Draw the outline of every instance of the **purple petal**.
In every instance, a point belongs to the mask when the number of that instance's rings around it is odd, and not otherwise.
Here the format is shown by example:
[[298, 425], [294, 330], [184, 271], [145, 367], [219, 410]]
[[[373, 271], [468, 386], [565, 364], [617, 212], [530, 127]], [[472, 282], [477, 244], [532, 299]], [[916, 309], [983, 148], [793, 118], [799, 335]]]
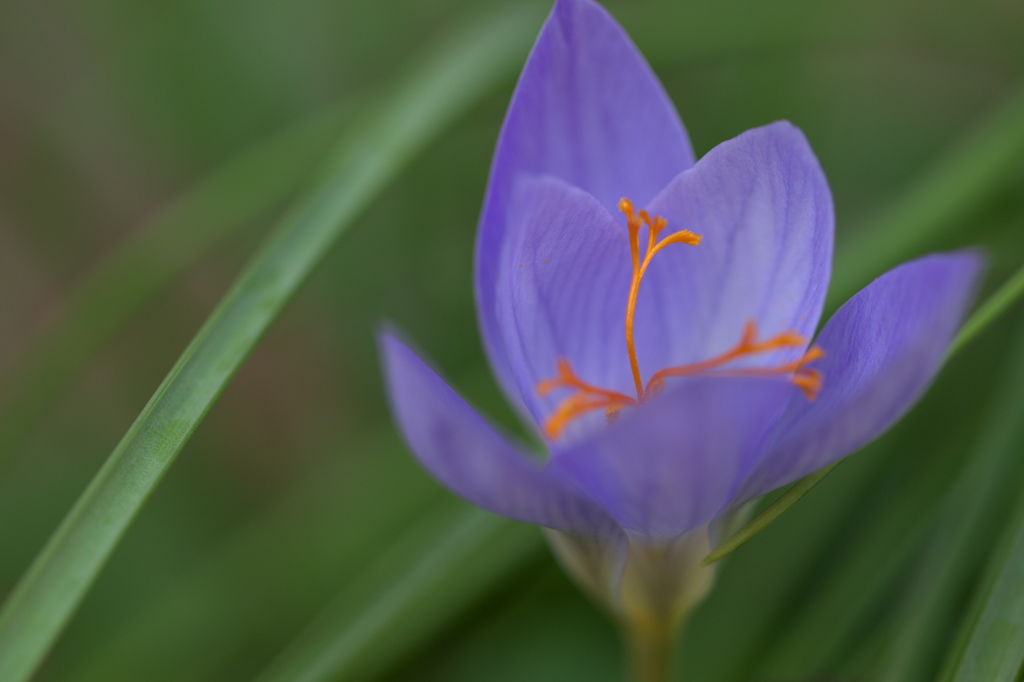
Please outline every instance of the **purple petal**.
[[382, 333], [380, 340], [389, 397], [394, 415], [411, 450], [426, 469], [451, 490], [468, 501], [501, 516], [591, 537], [622, 535], [616, 525], [593, 503], [571, 490], [569, 486], [546, 475], [538, 465], [524, 457], [470, 407], [407, 346], [390, 334]]
[[536, 422], [540, 423], [565, 396], [560, 390], [543, 399], [536, 392], [537, 382], [556, 376], [558, 359], [566, 358], [581, 379], [604, 388], [634, 395], [624, 337], [624, 317], [630, 282], [630, 257], [625, 231], [592, 196], [555, 178], [525, 178], [519, 183], [512, 217], [523, 227], [509, 243], [502, 265], [507, 271], [497, 298], [498, 317], [511, 366], [521, 398]]
[[682, 379], [668, 392], [638, 409], [624, 413], [620, 420], [588, 439], [555, 454], [548, 471], [573, 483], [604, 507], [624, 529], [635, 534], [655, 538], [671, 538], [708, 522], [732, 498], [741, 470], [757, 452], [794, 389], [788, 382], [777, 380], [703, 377]]
[[508, 233], [525, 227], [510, 220], [515, 185], [521, 175], [552, 175], [591, 194], [611, 212], [620, 198], [627, 196], [643, 206], [677, 174], [694, 163], [686, 133], [663, 89], [626, 34], [600, 6], [588, 0], [559, 0], [543, 29], [525, 67], [512, 100], [496, 150], [478, 236], [476, 266], [477, 301], [485, 345], [492, 364], [507, 391], [514, 396], [515, 388], [495, 310], [500, 255]]
[[813, 365], [824, 374], [824, 388], [815, 402], [795, 395], [785, 411], [771, 445], [743, 485], [738, 504], [818, 470], [859, 449], [885, 431], [919, 399], [935, 375], [971, 301], [983, 260], [972, 252], [928, 256], [896, 267], [870, 284], [850, 300], [829, 321], [816, 342], [828, 355]]
[[[650, 205], [650, 212], [662, 216], [669, 222], [665, 234], [687, 228], [704, 236], [699, 247], [670, 246], [657, 254], [643, 283], [636, 318], [638, 354], [645, 372], [706, 359], [728, 350], [739, 341], [745, 322], [755, 320], [762, 338], [793, 329], [809, 339], [818, 324], [830, 275], [834, 222], [831, 194], [823, 173], [802, 132], [785, 121], [747, 132], [714, 148], [691, 169], [680, 174]], [[756, 358], [757, 364], [771, 365], [801, 356], [803, 348]]]

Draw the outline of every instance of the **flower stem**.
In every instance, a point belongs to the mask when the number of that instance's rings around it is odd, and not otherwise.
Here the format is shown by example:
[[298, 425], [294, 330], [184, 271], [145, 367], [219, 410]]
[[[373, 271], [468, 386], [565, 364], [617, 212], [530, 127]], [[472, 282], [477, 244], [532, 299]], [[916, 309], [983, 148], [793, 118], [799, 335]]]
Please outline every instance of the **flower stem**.
[[674, 659], [674, 647], [678, 628], [670, 622], [640, 623], [625, 623], [623, 633], [628, 649], [629, 682], [669, 682]]

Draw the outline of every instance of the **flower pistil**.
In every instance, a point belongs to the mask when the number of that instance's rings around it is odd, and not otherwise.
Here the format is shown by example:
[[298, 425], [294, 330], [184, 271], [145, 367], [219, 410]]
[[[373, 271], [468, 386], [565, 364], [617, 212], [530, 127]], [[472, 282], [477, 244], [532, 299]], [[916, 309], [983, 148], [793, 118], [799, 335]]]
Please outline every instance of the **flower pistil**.
[[[628, 197], [619, 201], [619, 209], [626, 216], [632, 264], [632, 275], [625, 317], [625, 332], [627, 351], [636, 391], [635, 398], [619, 392], [601, 388], [586, 382], [576, 375], [567, 359], [561, 357], [557, 362], [558, 376], [538, 382], [537, 391], [542, 398], [559, 389], [571, 389], [573, 393], [560, 402], [544, 422], [543, 431], [548, 438], [554, 440], [561, 436], [568, 424], [589, 413], [602, 409], [610, 422], [625, 408], [637, 405], [664, 390], [665, 379], [685, 376], [768, 377], [785, 376], [804, 393], [808, 400], [814, 400], [822, 389], [823, 379], [820, 371], [805, 366], [823, 357], [825, 352], [818, 346], [812, 346], [798, 360], [771, 367], [743, 368], [728, 368], [731, 364], [743, 358], [786, 348], [800, 347], [806, 344], [807, 338], [790, 330], [759, 341], [756, 323], [752, 320], [746, 323], [740, 341], [731, 349], [713, 358], [696, 363], [665, 368], [654, 373], [645, 386], [641, 373], [634, 342], [634, 319], [641, 282], [655, 254], [671, 244], [699, 245], [703, 237], [688, 230], [677, 231], [659, 240], [658, 236], [668, 225], [661, 216], [652, 216], [645, 210], [636, 211]], [[646, 244], [641, 254], [640, 231], [646, 225], [648, 232]]]

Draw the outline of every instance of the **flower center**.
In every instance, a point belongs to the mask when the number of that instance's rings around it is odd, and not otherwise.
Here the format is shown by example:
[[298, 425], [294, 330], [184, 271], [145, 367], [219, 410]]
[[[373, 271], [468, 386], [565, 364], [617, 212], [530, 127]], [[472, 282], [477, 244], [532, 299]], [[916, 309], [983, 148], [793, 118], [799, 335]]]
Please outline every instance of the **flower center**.
[[[587, 414], [603, 409], [609, 421], [615, 420], [622, 409], [637, 405], [662, 391], [667, 378], [692, 376], [755, 377], [785, 377], [803, 391], [808, 400], [814, 400], [823, 387], [821, 371], [804, 366], [824, 356], [824, 351], [816, 346], [810, 347], [799, 360], [772, 367], [758, 368], [728, 368], [731, 364], [742, 358], [785, 348], [802, 347], [808, 339], [791, 330], [759, 341], [756, 324], [752, 319], [745, 324], [740, 340], [733, 348], [713, 358], [693, 364], [665, 368], [654, 373], [645, 385], [640, 370], [634, 343], [634, 318], [641, 281], [655, 254], [671, 244], [700, 245], [702, 236], [683, 229], [659, 239], [659, 235], [668, 225], [660, 216], [651, 217], [646, 210], [635, 211], [631, 200], [624, 198], [619, 203], [619, 209], [626, 216], [632, 264], [632, 276], [625, 318], [625, 332], [627, 351], [636, 391], [636, 397], [598, 387], [579, 378], [564, 357], [557, 361], [557, 377], [538, 382], [537, 391], [541, 398], [558, 389], [568, 389], [573, 392], [561, 402], [547, 418], [542, 427], [546, 436], [553, 440], [561, 436], [570, 423]], [[647, 242], [641, 255], [640, 230], [647, 226]]]

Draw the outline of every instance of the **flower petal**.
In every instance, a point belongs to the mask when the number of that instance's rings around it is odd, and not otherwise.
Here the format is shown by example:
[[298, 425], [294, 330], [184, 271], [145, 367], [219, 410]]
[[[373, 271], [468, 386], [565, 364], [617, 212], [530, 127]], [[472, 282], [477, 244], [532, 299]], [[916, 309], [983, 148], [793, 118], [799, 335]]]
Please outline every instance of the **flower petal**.
[[495, 310], [500, 256], [507, 233], [524, 227], [510, 220], [515, 185], [521, 175], [553, 175], [591, 194], [610, 212], [624, 195], [643, 206], [678, 173], [694, 163], [687, 135], [662, 87], [628, 37], [603, 8], [589, 0], [558, 0], [525, 66], [508, 111], [495, 154], [478, 235], [476, 265], [477, 302], [484, 340], [490, 361], [507, 391], [516, 393]]
[[787, 407], [770, 446], [743, 485], [738, 504], [803, 477], [850, 454], [880, 435], [918, 400], [935, 375], [971, 301], [983, 261], [976, 253], [961, 252], [923, 257], [893, 269], [860, 291], [833, 316], [816, 341], [828, 354], [815, 365], [824, 375], [824, 388], [814, 403], [796, 395]]
[[558, 359], [566, 358], [579, 377], [593, 385], [634, 395], [624, 337], [624, 317], [630, 282], [630, 258], [625, 231], [592, 196], [553, 177], [523, 178], [518, 185], [513, 218], [524, 227], [510, 241], [501, 266], [507, 270], [497, 299], [498, 317], [512, 370], [522, 401], [536, 422], [540, 424], [564, 396], [561, 390], [541, 399], [537, 392], [537, 382], [556, 376]]
[[664, 395], [624, 415], [606, 429], [562, 451], [556, 451], [548, 469], [552, 474], [566, 478], [599, 503], [631, 534], [655, 538], [671, 538], [709, 522], [732, 498], [740, 473], [757, 452], [794, 389], [788, 382], [776, 380], [701, 377], [682, 379]]
[[426, 469], [451, 490], [468, 501], [501, 516], [587, 536], [614, 536], [622, 533], [606, 514], [567, 485], [546, 475], [540, 467], [523, 456], [470, 407], [410, 349], [386, 331], [380, 339], [388, 392], [394, 416], [411, 450]]
[[[665, 233], [688, 229], [704, 236], [698, 248], [668, 247], [654, 258], [640, 295], [636, 317], [636, 336], [641, 364], [652, 369], [701, 361], [730, 349], [739, 341], [745, 322], [755, 320], [763, 337], [791, 330], [810, 338], [818, 324], [830, 275], [834, 222], [831, 194], [823, 173], [803, 133], [787, 122], [779, 122], [747, 132], [714, 148], [691, 169], [680, 174], [650, 205], [650, 212], [664, 217], [669, 223]], [[801, 356], [802, 347], [757, 359], [757, 364], [773, 364]]]

